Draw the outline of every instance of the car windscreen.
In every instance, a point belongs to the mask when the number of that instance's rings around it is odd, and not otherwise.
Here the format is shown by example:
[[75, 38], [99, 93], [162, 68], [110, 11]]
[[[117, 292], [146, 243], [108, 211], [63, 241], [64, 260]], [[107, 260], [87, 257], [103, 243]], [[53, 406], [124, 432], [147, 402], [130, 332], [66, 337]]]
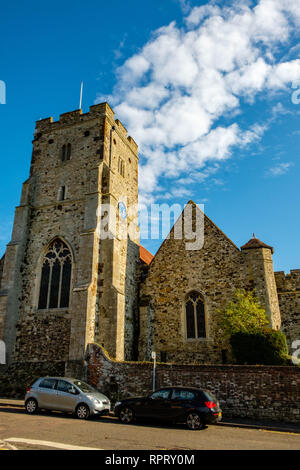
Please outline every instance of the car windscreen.
[[84, 393], [92, 392], [96, 392], [96, 389], [95, 389], [86, 383], [78, 380], [74, 380], [73, 382], [75, 386], [76, 386]]

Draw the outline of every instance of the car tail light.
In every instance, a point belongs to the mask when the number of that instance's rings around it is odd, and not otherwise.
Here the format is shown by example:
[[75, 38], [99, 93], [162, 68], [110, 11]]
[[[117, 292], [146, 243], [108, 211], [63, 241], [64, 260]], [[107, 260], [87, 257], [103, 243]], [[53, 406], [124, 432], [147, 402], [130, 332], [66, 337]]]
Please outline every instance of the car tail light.
[[27, 388], [26, 393], [29, 393], [31, 390], [31, 386]]
[[218, 406], [212, 401], [206, 401], [205, 404], [209, 409], [215, 408]]

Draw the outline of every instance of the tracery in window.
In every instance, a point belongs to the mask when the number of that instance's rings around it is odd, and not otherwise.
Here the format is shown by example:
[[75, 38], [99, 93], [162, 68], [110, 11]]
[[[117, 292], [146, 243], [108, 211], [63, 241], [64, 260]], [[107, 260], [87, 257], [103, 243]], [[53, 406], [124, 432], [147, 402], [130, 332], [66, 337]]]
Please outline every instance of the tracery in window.
[[205, 313], [205, 309], [203, 300], [202, 295], [195, 291], [194, 291], [188, 294], [186, 298], [185, 304], [186, 326], [186, 333], [187, 339], [205, 338], [206, 336]]
[[50, 245], [44, 258], [41, 275], [39, 298], [38, 309], [50, 309], [65, 308], [69, 307], [72, 264], [72, 258], [71, 253], [67, 245], [61, 240], [61, 239], [56, 238]]

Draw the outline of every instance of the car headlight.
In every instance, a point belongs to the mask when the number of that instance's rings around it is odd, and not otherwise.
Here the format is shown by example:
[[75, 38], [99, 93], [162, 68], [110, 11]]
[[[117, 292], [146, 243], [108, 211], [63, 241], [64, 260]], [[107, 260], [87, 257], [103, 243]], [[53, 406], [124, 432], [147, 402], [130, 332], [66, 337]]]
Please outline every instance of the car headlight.
[[88, 396], [89, 399], [95, 404], [102, 404], [102, 401], [97, 398], [92, 396]]

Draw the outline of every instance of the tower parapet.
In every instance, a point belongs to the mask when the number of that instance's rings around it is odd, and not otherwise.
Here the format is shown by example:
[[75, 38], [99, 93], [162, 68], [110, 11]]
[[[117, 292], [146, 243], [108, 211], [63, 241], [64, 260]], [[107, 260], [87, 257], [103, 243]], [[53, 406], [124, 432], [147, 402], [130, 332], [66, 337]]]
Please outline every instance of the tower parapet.
[[42, 133], [50, 133], [55, 131], [64, 126], [71, 126], [77, 123], [77, 124], [84, 123], [94, 118], [102, 117], [104, 116], [109, 119], [111, 125], [115, 126], [115, 130], [124, 138], [131, 149], [137, 156], [138, 147], [134, 140], [131, 136], [128, 136], [128, 132], [119, 119], [115, 119], [115, 113], [107, 102], [102, 103], [90, 106], [89, 112], [83, 114], [81, 109], [79, 109], [64, 113], [59, 116], [59, 120], [55, 121], [54, 122], [53, 117], [47, 117], [36, 122], [35, 138], [39, 138]]

